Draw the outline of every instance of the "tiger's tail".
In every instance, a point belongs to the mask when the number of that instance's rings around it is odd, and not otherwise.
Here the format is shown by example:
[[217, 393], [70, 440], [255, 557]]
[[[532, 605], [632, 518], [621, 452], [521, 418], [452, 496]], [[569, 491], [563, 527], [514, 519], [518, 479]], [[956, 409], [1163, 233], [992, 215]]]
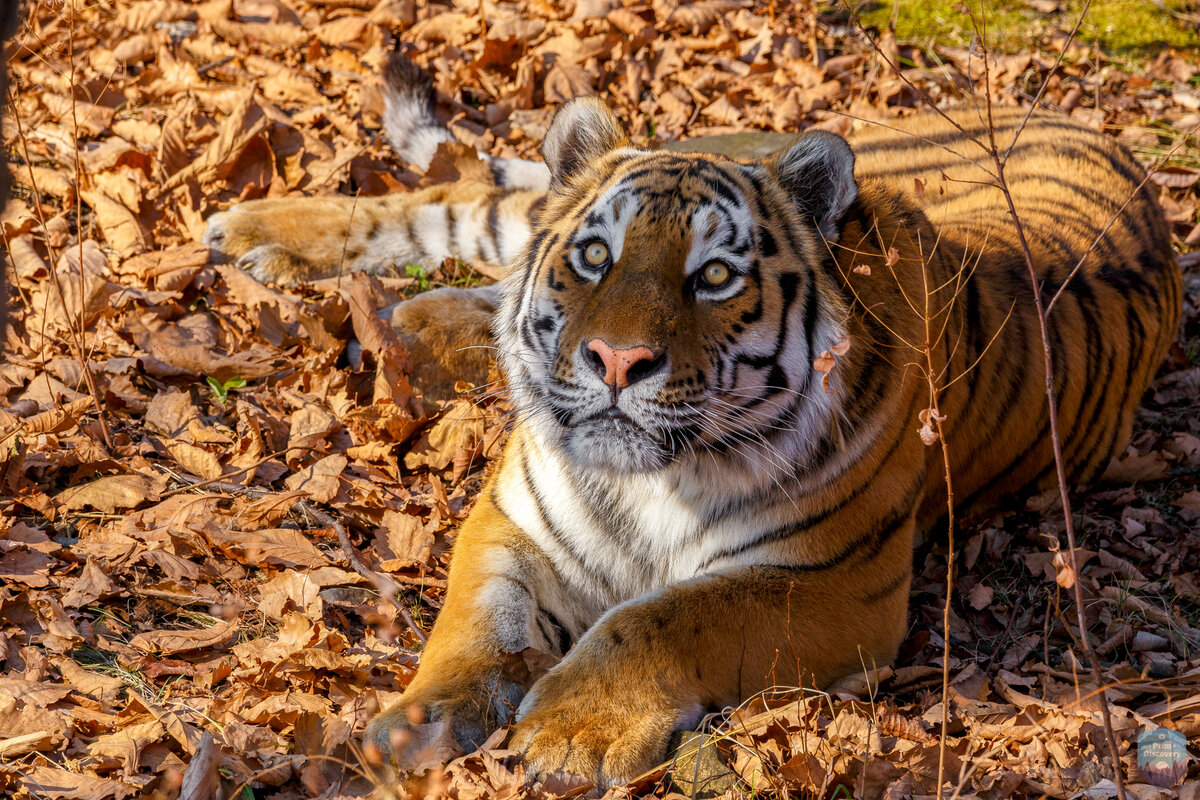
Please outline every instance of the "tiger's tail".
[[[450, 256], [471, 263], [506, 266], [518, 256], [531, 234], [549, 184], [549, 171], [542, 162], [496, 158], [481, 152], [478, 157], [490, 166], [495, 185], [467, 181], [439, 184], [409, 192], [370, 197], [282, 197], [244, 202], [210, 217], [203, 239], [219, 260], [235, 262], [259, 280], [287, 285], [357, 271], [405, 270], [409, 264], [433, 268]], [[383, 119], [387, 138], [399, 156], [417, 168], [428, 169], [442, 142], [454, 143], [454, 135], [436, 118], [436, 93], [431, 76], [404, 57], [394, 53], [383, 70], [385, 109]]]
[[[423, 171], [429, 167], [441, 142], [456, 142], [452, 132], [436, 118], [436, 91], [430, 74], [399, 53], [392, 53], [382, 71], [385, 106], [383, 121], [386, 138], [393, 149], [404, 161]], [[496, 186], [508, 190], [547, 191], [551, 175], [543, 162], [526, 159], [501, 158], [479, 151], [478, 157], [489, 165]]]

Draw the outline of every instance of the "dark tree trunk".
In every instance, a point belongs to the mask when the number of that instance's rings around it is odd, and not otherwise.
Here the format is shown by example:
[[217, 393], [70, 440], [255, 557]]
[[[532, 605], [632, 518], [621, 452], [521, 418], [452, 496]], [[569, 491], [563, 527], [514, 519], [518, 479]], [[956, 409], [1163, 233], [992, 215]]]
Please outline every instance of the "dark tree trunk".
[[[16, 30], [20, 5], [18, 0], [0, 0], [0, 39], [7, 40]], [[7, 159], [0, 161], [0, 212], [2, 212], [10, 197], [11, 187]], [[0, 337], [2, 335], [6, 318], [8, 294], [7, 281], [8, 269], [6, 265], [0, 272]], [[7, 98], [8, 87], [7, 72], [7, 56], [0, 65], [0, 107]]]

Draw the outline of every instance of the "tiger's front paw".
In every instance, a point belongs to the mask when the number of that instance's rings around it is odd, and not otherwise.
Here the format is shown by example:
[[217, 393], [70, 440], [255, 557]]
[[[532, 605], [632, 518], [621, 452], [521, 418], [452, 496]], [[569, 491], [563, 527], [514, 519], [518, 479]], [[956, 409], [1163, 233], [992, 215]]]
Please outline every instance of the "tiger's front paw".
[[511, 746], [523, 752], [527, 770], [532, 777], [562, 769], [594, 782], [599, 789], [626, 784], [663, 761], [672, 731], [682, 722], [684, 714], [654, 690], [654, 676], [621, 674], [611, 669], [586, 670], [566, 662], [536, 683], [520, 708]]
[[488, 735], [507, 720], [521, 696], [521, 688], [501, 677], [484, 683], [444, 687], [442, 691], [423, 691], [410, 698], [407, 694], [396, 706], [376, 716], [367, 727], [364, 736], [364, 746], [402, 771], [420, 771], [447, 763], [459, 754], [473, 750], [485, 741]]
[[367, 727], [363, 741], [368, 754], [390, 763], [399, 770], [420, 772], [446, 763], [472, 747], [476, 740], [481, 741], [486, 724], [484, 717], [468, 704], [445, 701], [430, 704], [406, 703], [402, 701], [400, 705], [376, 716]]

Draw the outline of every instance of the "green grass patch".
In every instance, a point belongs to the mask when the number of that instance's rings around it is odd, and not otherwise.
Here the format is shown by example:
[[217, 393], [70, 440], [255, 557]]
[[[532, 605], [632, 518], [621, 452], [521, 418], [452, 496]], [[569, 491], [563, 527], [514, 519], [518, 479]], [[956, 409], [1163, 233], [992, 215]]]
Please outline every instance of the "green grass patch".
[[[1083, 40], [1096, 43], [1107, 51], [1118, 55], [1138, 57], [1153, 57], [1160, 48], [1169, 47], [1183, 50], [1200, 48], [1200, 32], [1175, 15], [1194, 13], [1198, 4], [1191, 0], [1165, 0], [1165, 11], [1149, 0], [1096, 0], [1091, 7], [1079, 33]], [[1076, 19], [1082, 3], [1073, 1], [1071, 5]]]
[[[929, 46], [933, 44], [966, 46], [975, 38], [977, 24], [986, 19], [989, 43], [996, 49], [1005, 52], [1018, 52], [1038, 43], [1044, 34], [1073, 28], [1084, 5], [1083, 0], [1069, 0], [1056, 12], [1043, 15], [1021, 0], [871, 0], [858, 4], [828, 4], [825, 9], [836, 15], [843, 16], [848, 8], [855, 8], [863, 25], [883, 30], [893, 26], [898, 40]], [[1079, 41], [1098, 45], [1107, 52], [1120, 57], [1150, 58], [1165, 46], [1183, 50], [1200, 48], [1200, 30], [1190, 21], [1200, 16], [1200, 2], [1196, 0], [1165, 0], [1166, 12], [1148, 0], [1094, 0], [1078, 33]]]

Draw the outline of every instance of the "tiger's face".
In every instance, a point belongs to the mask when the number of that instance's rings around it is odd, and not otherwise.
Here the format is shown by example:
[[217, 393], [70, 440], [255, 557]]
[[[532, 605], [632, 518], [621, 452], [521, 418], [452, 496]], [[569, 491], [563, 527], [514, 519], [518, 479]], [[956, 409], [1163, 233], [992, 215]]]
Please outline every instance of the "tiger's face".
[[837, 307], [825, 273], [828, 249], [822, 238], [836, 237], [836, 222], [854, 196], [853, 159], [844, 141], [831, 135], [806, 136], [774, 162], [746, 164], [715, 156], [640, 151], [629, 147], [611, 113], [596, 101], [576, 101], [559, 112], [544, 145], [553, 185], [529, 243], [509, 282], [496, 333], [511, 388], [524, 419], [560, 445], [576, 465], [617, 472], [646, 472], [709, 454], [761, 460], [768, 470], [796, 457], [827, 420], [832, 403], [811, 366], [814, 357], [839, 339], [844, 310]]

